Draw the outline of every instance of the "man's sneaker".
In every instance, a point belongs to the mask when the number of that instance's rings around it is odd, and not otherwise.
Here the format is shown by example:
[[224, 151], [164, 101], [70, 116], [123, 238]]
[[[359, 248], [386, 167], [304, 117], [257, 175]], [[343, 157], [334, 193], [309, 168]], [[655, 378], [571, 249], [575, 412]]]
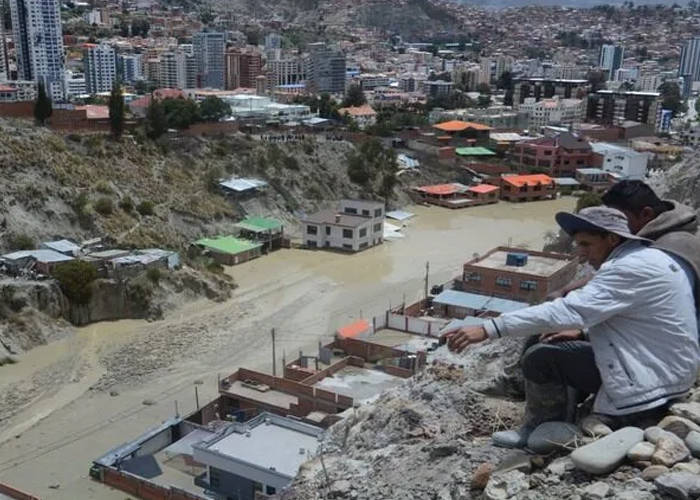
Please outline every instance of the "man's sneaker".
[[505, 448], [525, 448], [528, 443], [528, 439], [530, 435], [535, 429], [537, 425], [531, 424], [526, 424], [517, 430], [503, 431], [496, 432], [492, 434], [492, 438], [494, 445]]

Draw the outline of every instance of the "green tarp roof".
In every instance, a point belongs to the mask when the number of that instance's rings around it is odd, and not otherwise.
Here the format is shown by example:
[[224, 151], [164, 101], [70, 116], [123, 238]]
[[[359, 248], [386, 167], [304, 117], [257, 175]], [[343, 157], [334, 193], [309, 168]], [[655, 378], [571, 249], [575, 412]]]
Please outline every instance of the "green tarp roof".
[[455, 150], [456, 154], [462, 156], [494, 156], [495, 154], [494, 152], [486, 148], [482, 147], [460, 147]]
[[213, 239], [204, 238], [196, 241], [195, 244], [202, 246], [221, 252], [235, 255], [249, 250], [261, 247], [261, 243], [254, 242], [237, 238], [230, 236], [224, 236]]
[[249, 217], [240, 222], [235, 225], [238, 228], [253, 232], [265, 232], [271, 230], [275, 231], [280, 229], [283, 224], [275, 219], [260, 217]]

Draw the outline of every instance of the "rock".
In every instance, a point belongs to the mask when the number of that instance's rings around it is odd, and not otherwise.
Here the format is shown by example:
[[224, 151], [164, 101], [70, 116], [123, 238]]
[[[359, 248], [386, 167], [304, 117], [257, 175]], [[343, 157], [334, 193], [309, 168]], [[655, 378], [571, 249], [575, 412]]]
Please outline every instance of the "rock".
[[666, 417], [659, 422], [658, 427], [677, 435], [682, 439], [684, 439], [690, 431], [696, 431], [700, 432], [700, 426], [686, 418], [671, 415]]
[[648, 441], [655, 444], [661, 436], [666, 431], [657, 426], [648, 427], [645, 431], [644, 438]]
[[557, 458], [548, 465], [546, 469], [549, 472], [554, 475], [560, 476], [569, 471], [574, 469], [575, 467], [573, 462], [569, 456]]
[[649, 461], [651, 458], [655, 450], [655, 445], [651, 443], [647, 442], [640, 442], [634, 446], [629, 450], [627, 454], [627, 458], [631, 461], [635, 462], [644, 461]]
[[352, 487], [352, 483], [348, 480], [337, 480], [332, 483], [329, 490], [329, 497], [334, 498], [341, 498], [347, 495]]
[[545, 422], [537, 427], [530, 435], [528, 441], [528, 448], [536, 453], [543, 454], [548, 454], [562, 449], [566, 445], [571, 443], [577, 438], [581, 436], [580, 430], [575, 426], [571, 424], [563, 422]]
[[148, 406], [152, 406], [157, 404], [157, 402], [151, 399], [146, 399], [142, 401], [142, 404]]
[[60, 488], [60, 484], [56, 483], [52, 484], [51, 484], [47, 487], [50, 489], [58, 489]]
[[541, 469], [545, 467], [546, 464], [544, 456], [536, 455], [531, 457], [531, 463], [533, 467], [537, 469]]
[[674, 434], [667, 432], [659, 438], [656, 444], [656, 448], [651, 458], [652, 463], [659, 465], [663, 465], [670, 467], [689, 458], [690, 452], [682, 440]]
[[660, 491], [680, 500], [693, 500], [700, 496], [700, 476], [695, 475], [687, 472], [671, 472], [655, 478], [655, 484]]
[[669, 472], [671, 470], [667, 467], [662, 465], [653, 465], [643, 470], [641, 477], [646, 481], [653, 481], [658, 477]]
[[646, 481], [639, 477], [635, 477], [624, 482], [623, 489], [628, 490], [633, 490], [652, 491], [656, 489], [654, 485]]
[[451, 444], [441, 444], [433, 447], [430, 451], [429, 455], [432, 460], [439, 458], [442, 458], [450, 456], [454, 454], [459, 450], [458, 446]]
[[603, 482], [596, 482], [586, 487], [583, 491], [583, 498], [587, 500], [602, 500], [607, 496], [610, 491], [610, 486]]
[[696, 402], [692, 402], [688, 403], [678, 403], [671, 406], [670, 410], [672, 414], [690, 420], [696, 424], [700, 425], [700, 403]]
[[590, 415], [581, 420], [580, 427], [583, 433], [589, 436], [600, 437], [606, 436], [613, 433], [611, 428], [602, 422], [597, 418], [594, 415]]
[[529, 477], [525, 474], [517, 470], [512, 470], [505, 473], [492, 475], [485, 489], [485, 497], [489, 500], [507, 500], [522, 492], [528, 490], [530, 486], [529, 481]]
[[517, 450], [505, 457], [498, 465], [492, 474], [500, 474], [509, 472], [515, 470], [526, 473], [530, 473], [532, 469], [530, 455], [521, 450]]
[[647, 491], [637, 490], [627, 491], [621, 492], [617, 494], [613, 497], [613, 500], [655, 500], [655, 496], [651, 492]]
[[651, 461], [635, 461], [637, 462], [632, 462], [632, 466], [640, 470], [643, 470], [652, 465]]
[[119, 392], [116, 390], [110, 390], [109, 394], [110, 396], [115, 397], [119, 395]]
[[700, 475], [700, 464], [692, 462], [681, 462], [676, 464], [675, 464], [671, 470], [673, 472], [688, 472], [696, 475]]
[[692, 455], [697, 458], [700, 458], [700, 432], [692, 431], [688, 433], [685, 439], [685, 444], [689, 449]]
[[571, 458], [576, 467], [591, 474], [605, 474], [611, 472], [621, 464], [625, 459], [629, 450], [635, 445], [643, 440], [645, 432], [641, 429], [633, 427], [625, 427], [592, 443], [577, 449], [571, 454]]
[[471, 481], [471, 488], [477, 490], [483, 490], [487, 485], [492, 473], [495, 468], [493, 464], [487, 462], [481, 464], [475, 471]]

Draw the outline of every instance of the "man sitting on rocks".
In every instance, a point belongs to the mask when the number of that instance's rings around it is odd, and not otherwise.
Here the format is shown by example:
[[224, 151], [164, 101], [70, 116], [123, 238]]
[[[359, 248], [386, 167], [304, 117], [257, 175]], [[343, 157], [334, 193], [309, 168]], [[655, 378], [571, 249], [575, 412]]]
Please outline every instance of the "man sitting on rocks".
[[521, 363], [526, 383], [526, 420], [521, 430], [494, 433], [494, 444], [507, 447], [525, 447], [532, 431], [542, 422], [565, 420], [567, 386], [596, 396], [593, 410], [612, 427], [640, 424], [661, 414], [671, 400], [684, 396], [694, 384], [700, 367], [700, 352], [693, 294], [688, 277], [675, 260], [663, 251], [647, 247], [650, 241], [630, 233], [626, 216], [616, 209], [605, 207], [584, 208], [579, 214], [557, 213], [556, 219], [561, 228], [574, 238], [582, 256], [597, 270], [596, 275], [583, 287], [555, 300], [494, 318], [477, 327], [467, 327], [448, 333], [450, 350], [461, 352], [468, 346], [490, 338], [521, 337], [570, 330], [587, 329], [588, 342], [582, 338], [534, 345], [527, 350]]

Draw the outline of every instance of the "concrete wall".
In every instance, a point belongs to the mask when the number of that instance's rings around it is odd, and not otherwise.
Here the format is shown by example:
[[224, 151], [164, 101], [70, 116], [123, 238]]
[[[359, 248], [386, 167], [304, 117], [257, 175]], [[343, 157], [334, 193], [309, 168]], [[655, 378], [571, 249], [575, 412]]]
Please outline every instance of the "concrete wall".
[[[214, 467], [209, 467], [210, 486], [211, 490], [227, 497], [233, 496], [239, 500], [254, 500], [254, 484], [252, 480], [248, 479], [226, 471], [218, 469]], [[218, 486], [211, 486], [212, 477], [218, 482]]]
[[[110, 467], [105, 467], [102, 472], [102, 482], [107, 485], [131, 495], [144, 500], [206, 500], [206, 498], [195, 495], [175, 487], [168, 488], [155, 484], [131, 474], [114, 469]], [[19, 500], [33, 500], [31, 497]]]
[[36, 497], [28, 494], [10, 486], [2, 483], [0, 483], [0, 496], [3, 495], [12, 499], [19, 500], [40, 500]]
[[[382, 243], [383, 237], [383, 223], [381, 219], [374, 219], [372, 218], [354, 228], [343, 227], [332, 224], [304, 224], [303, 229], [303, 240], [308, 247], [339, 249], [339, 250], [356, 252]], [[316, 227], [316, 234], [308, 234], [308, 226]], [[346, 231], [350, 231], [350, 237], [346, 237]]]

